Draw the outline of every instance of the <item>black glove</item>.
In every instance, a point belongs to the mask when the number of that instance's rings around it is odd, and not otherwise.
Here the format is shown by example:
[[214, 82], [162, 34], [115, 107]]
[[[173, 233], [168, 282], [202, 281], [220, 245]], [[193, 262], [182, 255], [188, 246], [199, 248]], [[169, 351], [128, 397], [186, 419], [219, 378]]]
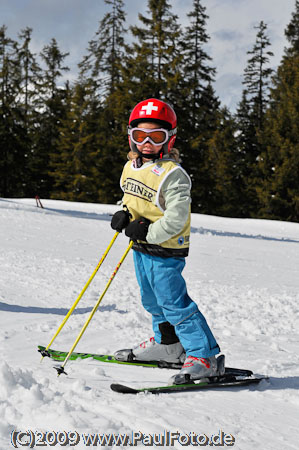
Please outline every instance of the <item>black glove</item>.
[[132, 217], [128, 209], [124, 209], [116, 212], [113, 216], [111, 220], [111, 228], [121, 233], [123, 229], [127, 227], [130, 222], [130, 217]]
[[139, 240], [146, 241], [146, 237], [150, 223], [151, 222], [147, 219], [143, 217], [140, 218], [131, 222], [126, 228], [125, 232], [126, 236], [130, 237], [133, 241]]

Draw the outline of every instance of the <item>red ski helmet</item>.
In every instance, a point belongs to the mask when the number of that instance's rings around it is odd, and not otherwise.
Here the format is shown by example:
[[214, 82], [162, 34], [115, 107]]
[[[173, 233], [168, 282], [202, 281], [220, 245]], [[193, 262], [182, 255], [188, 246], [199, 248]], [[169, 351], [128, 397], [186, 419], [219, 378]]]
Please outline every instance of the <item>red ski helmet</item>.
[[[131, 128], [137, 127], [140, 122], [151, 122], [159, 124], [163, 128], [167, 129], [169, 137], [168, 141], [163, 145], [163, 152], [166, 154], [173, 148], [176, 137], [177, 129], [177, 118], [175, 113], [173, 109], [170, 105], [163, 101], [154, 98], [150, 98], [140, 102], [133, 109], [130, 115], [129, 120], [129, 132]], [[131, 141], [130, 136], [129, 139], [130, 146], [133, 151], [138, 152], [136, 145]]]

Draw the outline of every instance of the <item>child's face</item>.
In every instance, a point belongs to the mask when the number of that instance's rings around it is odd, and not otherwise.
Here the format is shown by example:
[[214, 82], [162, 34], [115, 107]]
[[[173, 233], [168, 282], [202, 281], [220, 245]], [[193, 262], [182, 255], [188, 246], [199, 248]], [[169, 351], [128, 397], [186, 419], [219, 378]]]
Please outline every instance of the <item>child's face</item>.
[[[162, 145], [157, 146], [152, 144], [152, 143], [148, 141], [143, 144], [139, 145], [137, 145], [137, 149], [143, 154], [148, 154], [149, 156], [148, 160], [152, 159], [151, 156], [157, 154], [161, 150], [162, 146]], [[157, 124], [158, 123], [146, 122], [140, 122], [137, 127], [139, 128], [148, 129], [156, 129], [161, 128], [161, 125]], [[147, 160], [148, 159], [143, 157], [143, 159]]]

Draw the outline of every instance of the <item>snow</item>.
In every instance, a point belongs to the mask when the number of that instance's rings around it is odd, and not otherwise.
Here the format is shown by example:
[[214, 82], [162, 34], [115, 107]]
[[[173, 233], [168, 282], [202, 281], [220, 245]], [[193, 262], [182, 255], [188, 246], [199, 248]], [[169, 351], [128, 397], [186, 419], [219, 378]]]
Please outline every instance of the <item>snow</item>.
[[[211, 436], [223, 432], [234, 437], [233, 448], [237, 450], [294, 450], [298, 448], [299, 386], [298, 348], [299, 336], [299, 260], [299, 224], [265, 220], [232, 219], [196, 214], [192, 215], [191, 250], [184, 273], [190, 294], [205, 315], [226, 357], [226, 364], [231, 367], [249, 368], [256, 374], [268, 375], [270, 379], [252, 387], [160, 395], [140, 394], [136, 396], [117, 394], [110, 390], [111, 381], [136, 387], [164, 384], [175, 371], [164, 369], [133, 368], [87, 360], [67, 362], [66, 369], [67, 375], [58, 377], [51, 360], [45, 358], [41, 365], [37, 345], [47, 345], [92, 273], [114, 234], [109, 225], [110, 217], [119, 207], [112, 205], [87, 204], [48, 200], [41, 200], [45, 209], [37, 208], [33, 199], [0, 199], [0, 234], [1, 238], [0, 305], [1, 316], [0, 345], [2, 357], [0, 364], [0, 450], [12, 449], [11, 432], [32, 430], [37, 440], [31, 447], [38, 447], [38, 438], [46, 432], [67, 432], [71, 443], [63, 448], [85, 449], [92, 445], [83, 439], [89, 433], [162, 435], [168, 432]], [[120, 348], [128, 347], [151, 336], [150, 316], [141, 307], [138, 285], [135, 279], [132, 257], [129, 253], [75, 351], [111, 353]], [[75, 311], [51, 347], [64, 350], [70, 349], [128, 244], [127, 238], [121, 234]], [[18, 447], [27, 446], [28, 436], [14, 442]], [[172, 448], [183, 449], [182, 441], [173, 441]], [[146, 441], [138, 440], [137, 447], [145, 447]], [[79, 439], [71, 446], [73, 435]], [[160, 448], [169, 448], [165, 442]]]

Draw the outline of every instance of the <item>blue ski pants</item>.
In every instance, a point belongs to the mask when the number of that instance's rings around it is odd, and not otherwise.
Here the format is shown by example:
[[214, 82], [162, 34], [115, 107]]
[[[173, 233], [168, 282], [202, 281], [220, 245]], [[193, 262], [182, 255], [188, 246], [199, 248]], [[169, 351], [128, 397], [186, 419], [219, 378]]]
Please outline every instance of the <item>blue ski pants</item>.
[[187, 356], [191, 355], [197, 357], [209, 357], [217, 354], [220, 350], [214, 337], [204, 317], [193, 300], [188, 295], [185, 281], [182, 275], [182, 272], [185, 266], [185, 258], [179, 257], [168, 258], [158, 257], [133, 251], [134, 261], [137, 280], [140, 287], [141, 297], [143, 306], [152, 316], [152, 323], [156, 342], [161, 344], [161, 333], [159, 329], [159, 324], [167, 322], [174, 326], [175, 332], [186, 352]]

